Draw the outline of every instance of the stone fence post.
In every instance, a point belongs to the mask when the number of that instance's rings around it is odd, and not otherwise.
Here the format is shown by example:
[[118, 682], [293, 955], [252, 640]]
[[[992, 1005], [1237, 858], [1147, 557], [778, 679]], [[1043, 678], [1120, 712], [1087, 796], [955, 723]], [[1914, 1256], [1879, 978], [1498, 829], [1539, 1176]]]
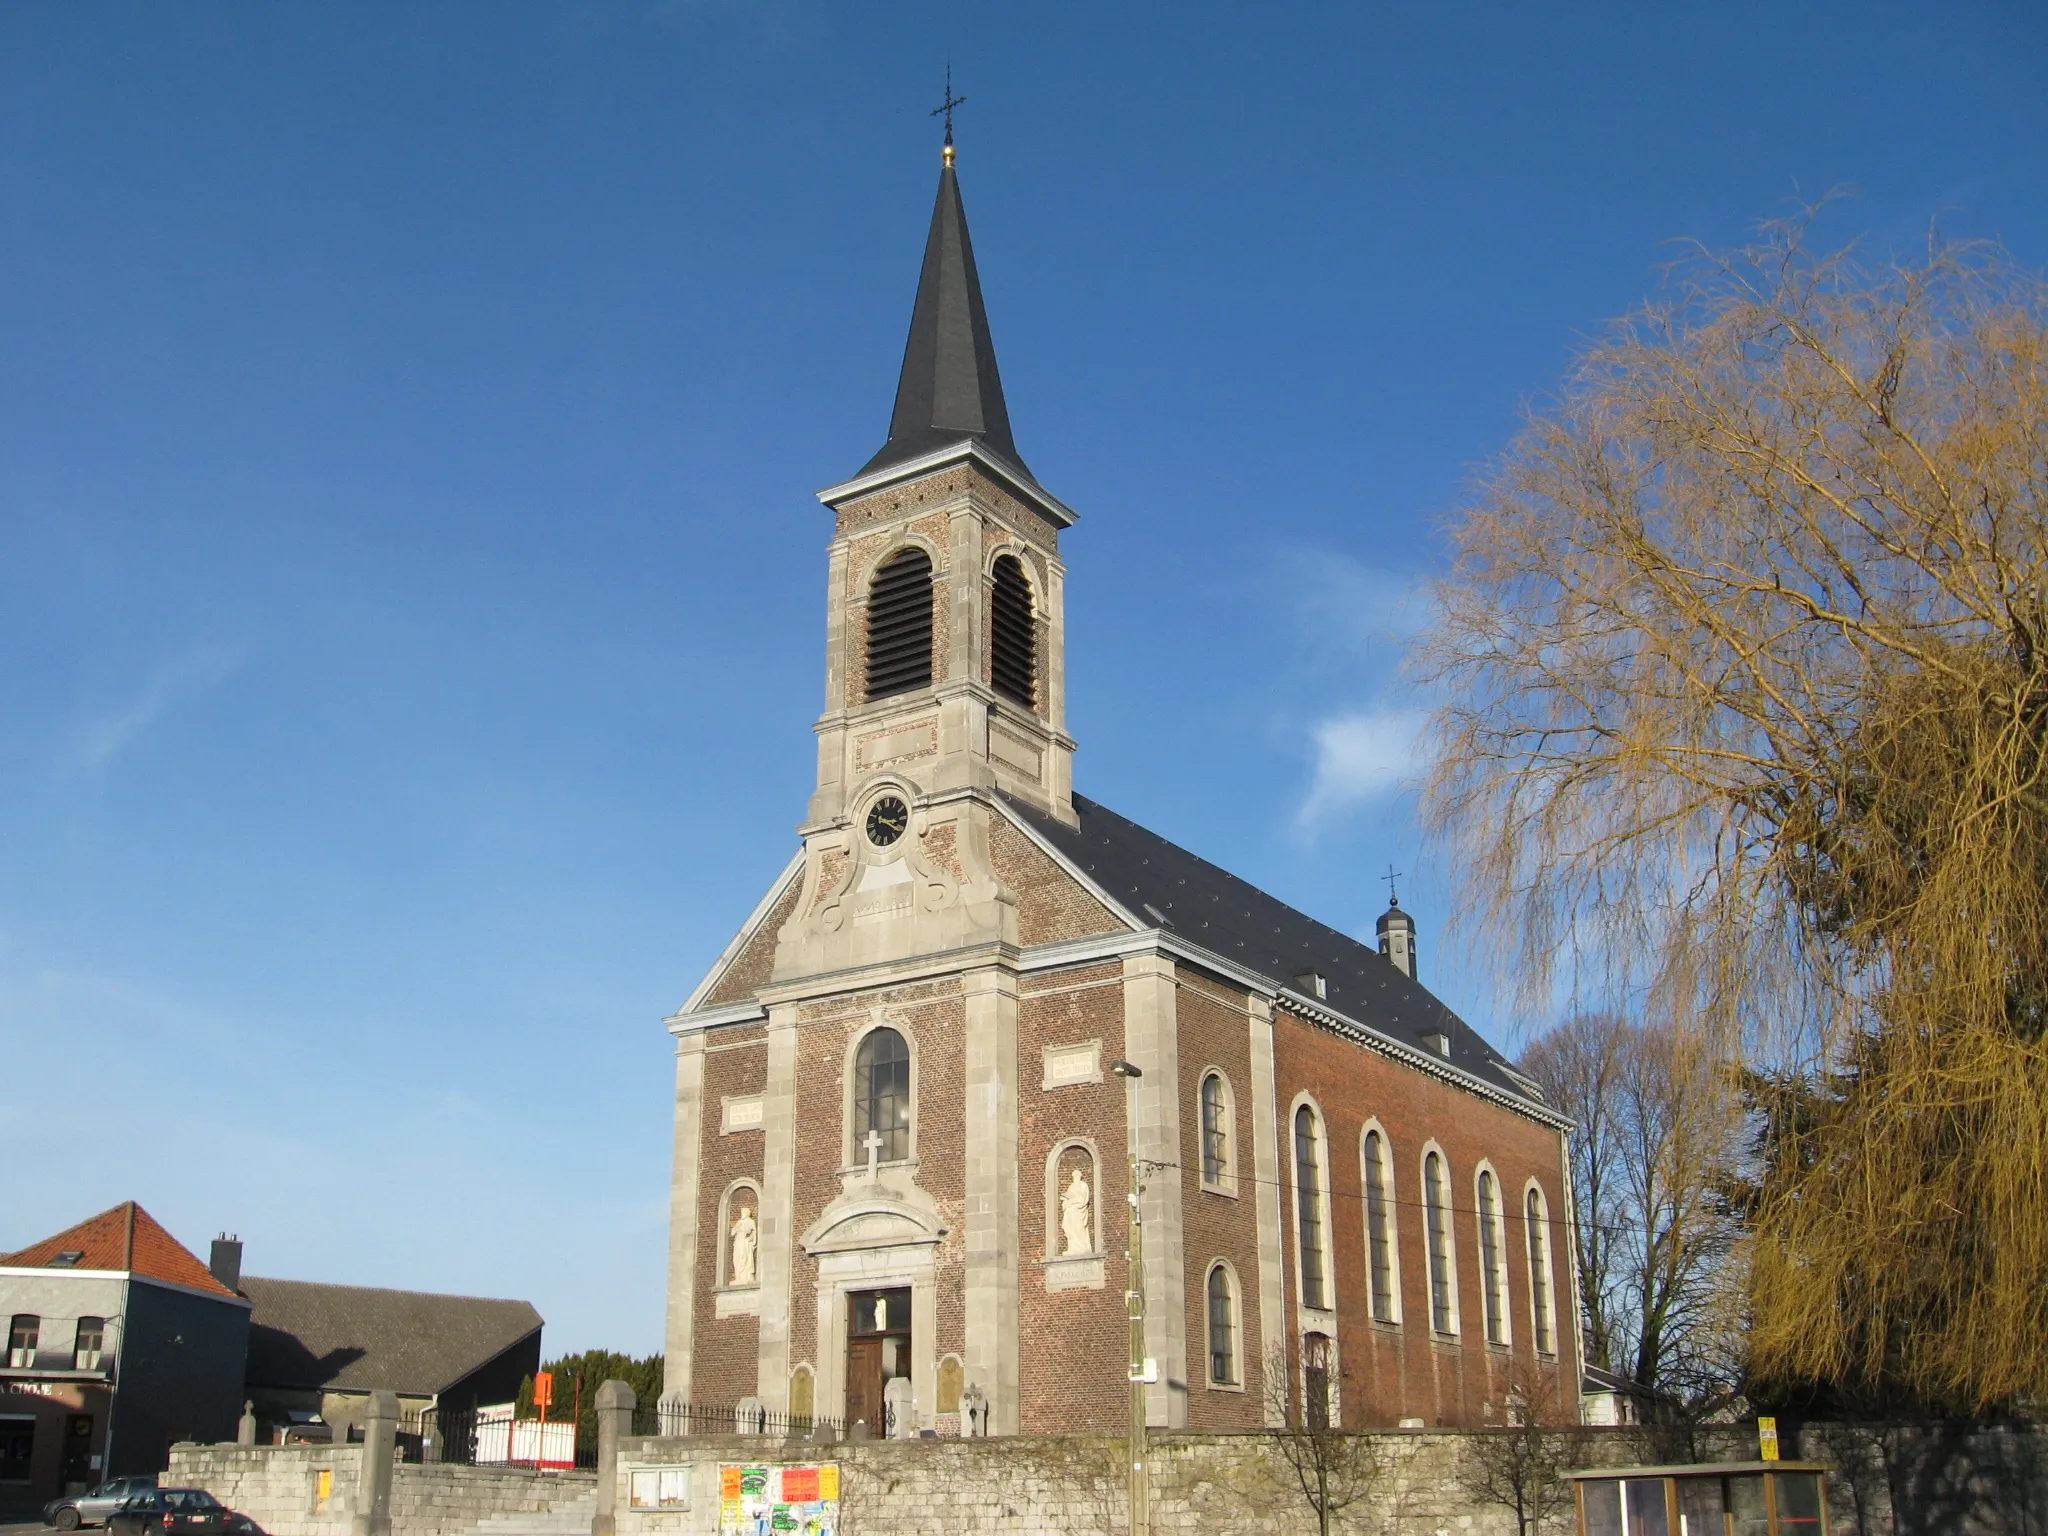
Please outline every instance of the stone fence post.
[[398, 1404], [395, 1394], [387, 1389], [370, 1392], [365, 1411], [365, 1436], [359, 1479], [356, 1510], [351, 1519], [350, 1536], [391, 1536], [390, 1505], [395, 1457]]
[[597, 1466], [596, 1507], [591, 1524], [591, 1536], [616, 1536], [615, 1512], [620, 1441], [632, 1432], [632, 1416], [637, 1400], [629, 1384], [616, 1380], [606, 1380], [598, 1389], [595, 1398], [595, 1413], [597, 1429]]

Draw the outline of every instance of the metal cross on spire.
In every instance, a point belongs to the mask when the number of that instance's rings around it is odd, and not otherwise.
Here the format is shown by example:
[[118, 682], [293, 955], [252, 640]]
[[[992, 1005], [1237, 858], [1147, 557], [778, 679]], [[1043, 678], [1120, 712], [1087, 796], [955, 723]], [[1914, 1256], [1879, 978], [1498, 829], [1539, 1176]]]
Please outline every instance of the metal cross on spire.
[[1381, 877], [1389, 884], [1389, 891], [1390, 905], [1398, 905], [1398, 900], [1395, 888], [1395, 882], [1405, 872], [1397, 872], [1390, 863], [1387, 874]]
[[966, 97], [956, 97], [953, 92], [949, 59], [946, 69], [944, 101], [930, 112], [931, 116], [943, 116], [945, 132], [943, 150], [945, 163], [950, 166], [954, 157], [953, 110], [966, 102]]

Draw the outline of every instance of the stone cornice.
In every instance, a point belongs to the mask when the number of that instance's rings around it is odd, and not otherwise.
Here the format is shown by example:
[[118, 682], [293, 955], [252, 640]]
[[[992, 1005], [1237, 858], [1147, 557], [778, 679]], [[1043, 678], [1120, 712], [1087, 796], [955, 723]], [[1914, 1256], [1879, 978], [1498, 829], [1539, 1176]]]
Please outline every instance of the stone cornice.
[[926, 455], [824, 488], [815, 494], [823, 504], [836, 509], [841, 502], [941, 469], [957, 462], [971, 462], [1002, 484], [1005, 489], [1047, 517], [1058, 528], [1072, 527], [1079, 515], [973, 438], [967, 438]]

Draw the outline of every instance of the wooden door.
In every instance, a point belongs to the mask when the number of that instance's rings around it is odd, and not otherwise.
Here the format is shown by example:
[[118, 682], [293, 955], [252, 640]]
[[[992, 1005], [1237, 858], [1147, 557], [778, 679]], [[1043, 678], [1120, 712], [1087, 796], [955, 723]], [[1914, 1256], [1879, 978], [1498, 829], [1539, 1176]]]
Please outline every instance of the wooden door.
[[864, 1420], [873, 1434], [878, 1437], [883, 1433], [882, 1422], [883, 1398], [882, 1341], [879, 1337], [849, 1340], [847, 1361], [845, 1421], [849, 1429], [854, 1422]]

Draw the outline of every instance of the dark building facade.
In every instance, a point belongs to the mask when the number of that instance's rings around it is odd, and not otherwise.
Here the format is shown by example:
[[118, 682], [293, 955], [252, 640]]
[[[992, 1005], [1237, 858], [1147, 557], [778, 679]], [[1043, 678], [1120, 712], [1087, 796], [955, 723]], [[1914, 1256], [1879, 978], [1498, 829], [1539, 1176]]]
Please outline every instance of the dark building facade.
[[[0, 1506], [28, 1506], [109, 1476], [161, 1471], [176, 1440], [232, 1440], [241, 1409], [251, 1305], [233, 1289], [233, 1274], [218, 1276], [134, 1202], [127, 1202], [0, 1260], [0, 1308], [9, 1332], [0, 1370]], [[216, 1259], [232, 1269], [238, 1244], [216, 1244]]]

